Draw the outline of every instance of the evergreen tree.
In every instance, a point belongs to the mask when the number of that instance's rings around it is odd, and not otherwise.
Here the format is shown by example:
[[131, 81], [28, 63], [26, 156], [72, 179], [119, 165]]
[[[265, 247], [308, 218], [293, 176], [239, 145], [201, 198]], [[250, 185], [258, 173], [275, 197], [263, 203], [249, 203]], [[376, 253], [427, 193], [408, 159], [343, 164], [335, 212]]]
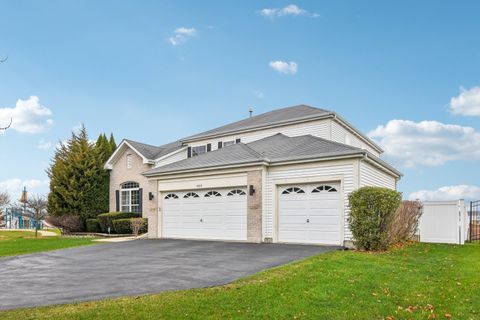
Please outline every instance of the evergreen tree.
[[116, 150], [117, 146], [114, 138], [113, 133], [111, 133], [109, 141], [111, 154]]
[[[59, 216], [67, 214], [79, 215], [83, 220], [94, 217], [97, 215], [108, 211], [109, 179], [109, 174], [104, 168], [104, 164], [111, 154], [111, 145], [104, 134], [99, 136], [95, 144], [90, 142], [85, 128], [82, 124], [82, 127], [78, 133], [73, 132], [71, 138], [65, 143], [60, 143], [56, 150], [50, 167], [47, 171], [50, 181], [50, 192], [48, 198], [48, 211], [53, 215]], [[113, 134], [110, 138], [114, 143]]]
[[[101, 167], [99, 168], [100, 174], [100, 180], [98, 190], [99, 199], [98, 197], [99, 204], [99, 208], [98, 209], [102, 212], [109, 212], [109, 172], [103, 168], [108, 159], [111, 155], [113, 153], [112, 146], [107, 138], [105, 134], [100, 134], [98, 138], [95, 147], [95, 151], [98, 159], [97, 164]], [[113, 135], [112, 134], [111, 139], [114, 143]]]

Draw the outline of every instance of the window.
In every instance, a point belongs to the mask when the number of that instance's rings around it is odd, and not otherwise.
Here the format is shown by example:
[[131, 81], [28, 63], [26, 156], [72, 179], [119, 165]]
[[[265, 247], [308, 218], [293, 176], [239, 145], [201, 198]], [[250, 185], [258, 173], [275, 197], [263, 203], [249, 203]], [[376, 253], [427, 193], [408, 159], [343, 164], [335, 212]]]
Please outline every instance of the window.
[[126, 182], [121, 185], [120, 196], [121, 212], [141, 212], [140, 203], [140, 191], [139, 184], [135, 182]]
[[327, 185], [321, 185], [312, 190], [312, 193], [327, 192], [337, 192], [337, 189], [331, 186]]
[[219, 197], [222, 195], [219, 192], [215, 191], [210, 191], [206, 193], [205, 196], [206, 197]]
[[301, 194], [305, 193], [304, 190], [298, 187], [291, 187], [286, 189], [281, 193], [285, 195], [288, 194]]
[[232, 141], [227, 141], [223, 142], [223, 147], [227, 147], [231, 145], [235, 144], [235, 140], [230, 140]]
[[199, 197], [197, 193], [193, 192], [188, 192], [190, 193], [185, 194], [183, 198], [197, 198]]
[[131, 169], [132, 167], [132, 154], [127, 154], [126, 157], [126, 165], [127, 169]]
[[239, 189], [234, 189], [236, 190], [232, 190], [226, 195], [228, 196], [243, 195], [247, 194], [243, 191]]
[[179, 198], [178, 195], [174, 194], [167, 194], [164, 199], [177, 199]]
[[200, 155], [204, 153], [206, 153], [206, 146], [205, 145], [203, 146], [192, 147], [191, 150], [191, 155], [192, 157]]

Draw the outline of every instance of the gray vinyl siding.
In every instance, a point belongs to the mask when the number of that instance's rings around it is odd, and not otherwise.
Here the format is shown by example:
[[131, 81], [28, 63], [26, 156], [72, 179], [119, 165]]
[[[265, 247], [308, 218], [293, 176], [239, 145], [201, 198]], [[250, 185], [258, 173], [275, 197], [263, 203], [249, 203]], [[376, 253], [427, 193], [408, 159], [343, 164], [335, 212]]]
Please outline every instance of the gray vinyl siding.
[[287, 136], [292, 137], [306, 135], [311, 135], [326, 139], [330, 139], [330, 119], [325, 119], [323, 120], [318, 120], [299, 124], [287, 125], [279, 127], [265, 129], [234, 135], [227, 135], [221, 138], [207, 139], [190, 143], [189, 146], [198, 146], [205, 145], [209, 143], [212, 145], [212, 151], [218, 149], [218, 142], [233, 141], [239, 139], [244, 143], [248, 143], [281, 133]]
[[357, 136], [336, 121], [331, 120], [331, 130], [332, 134], [331, 136], [331, 140], [340, 143], [350, 145], [355, 147], [364, 149], [378, 157], [381, 155], [376, 150], [371, 147]]
[[378, 168], [371, 164], [361, 160], [360, 165], [360, 187], [367, 186], [372, 186], [383, 187], [395, 190], [396, 188], [396, 180], [393, 176]]

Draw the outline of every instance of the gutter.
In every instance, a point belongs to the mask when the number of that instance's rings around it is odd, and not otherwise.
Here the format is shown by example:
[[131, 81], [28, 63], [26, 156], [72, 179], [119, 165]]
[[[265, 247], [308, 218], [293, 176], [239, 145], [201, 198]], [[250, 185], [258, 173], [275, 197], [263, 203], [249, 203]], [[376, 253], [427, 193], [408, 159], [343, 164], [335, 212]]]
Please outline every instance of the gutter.
[[204, 171], [208, 171], [224, 169], [238, 168], [247, 167], [254, 165], [268, 165], [269, 163], [265, 161], [249, 161], [251, 162], [247, 162], [234, 165], [221, 166], [217, 165], [206, 167], [190, 169], [177, 170], [164, 172], [154, 173], [145, 173], [147, 172], [142, 173], [142, 175], [148, 178], [159, 176], [172, 175], [187, 173], [199, 172]]
[[373, 148], [379, 153], [383, 153], [384, 151], [380, 146], [375, 143], [369, 138], [363, 134], [354, 126], [350, 123], [334, 112], [334, 117], [332, 117], [336, 120], [350, 131]]
[[370, 163], [378, 168], [379, 168], [395, 176], [397, 181], [403, 176], [403, 174], [391, 166], [386, 163], [385, 163], [380, 159], [376, 159], [369, 156], [368, 153], [365, 153], [363, 159], [365, 161]]

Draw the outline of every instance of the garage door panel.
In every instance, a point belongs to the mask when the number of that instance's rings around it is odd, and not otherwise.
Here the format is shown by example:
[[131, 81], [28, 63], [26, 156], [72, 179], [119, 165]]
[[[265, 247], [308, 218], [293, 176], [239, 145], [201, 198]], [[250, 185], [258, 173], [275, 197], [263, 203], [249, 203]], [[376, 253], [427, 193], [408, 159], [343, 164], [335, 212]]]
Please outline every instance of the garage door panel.
[[[308, 185], [302, 185], [288, 186], [280, 188], [279, 203], [279, 242], [286, 242], [311, 243], [322, 244], [341, 244], [342, 225], [341, 210], [341, 201], [339, 189], [339, 184], [333, 184], [323, 185], [317, 184], [312, 184]], [[290, 194], [285, 194], [283, 190], [289, 190]], [[299, 190], [305, 191], [303, 193], [293, 193]], [[331, 190], [335, 192], [327, 192]]]
[[[232, 195], [226, 196], [232, 189], [222, 189], [199, 191], [186, 191], [180, 194], [191, 196], [186, 198], [172, 199], [163, 199], [163, 221], [162, 228], [164, 237], [170, 237], [196, 239], [229, 240], [246, 240], [247, 235], [246, 226], [247, 222], [246, 211], [247, 205], [245, 188], [236, 188], [243, 191], [243, 196], [236, 192]], [[192, 197], [193, 192], [199, 197]], [[166, 194], [175, 192], [164, 192]], [[174, 193], [180, 195], [179, 191]], [[218, 194], [222, 196], [215, 196]]]

